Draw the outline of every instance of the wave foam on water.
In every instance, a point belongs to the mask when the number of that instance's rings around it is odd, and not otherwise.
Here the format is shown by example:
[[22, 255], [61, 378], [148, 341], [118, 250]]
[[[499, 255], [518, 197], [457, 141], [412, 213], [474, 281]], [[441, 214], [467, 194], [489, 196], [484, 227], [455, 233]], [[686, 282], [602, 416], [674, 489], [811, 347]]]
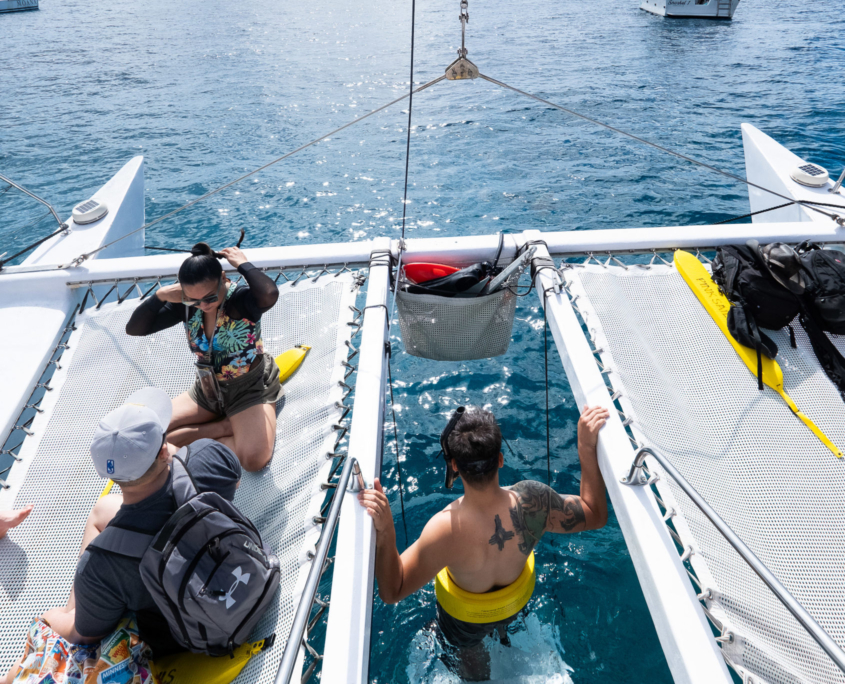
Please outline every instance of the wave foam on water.
[[[541, 622], [535, 613], [528, 616], [513, 623], [509, 628], [510, 646], [502, 645], [497, 639], [488, 637], [483, 644], [490, 654], [491, 676], [489, 683], [502, 684], [574, 684], [569, 674], [573, 670], [562, 658], [563, 650], [558, 627]], [[464, 681], [446, 667], [442, 659], [444, 651], [434, 632], [435, 628], [432, 623], [414, 636], [409, 651], [409, 664], [406, 671], [408, 681], [430, 684], [452, 684]]]

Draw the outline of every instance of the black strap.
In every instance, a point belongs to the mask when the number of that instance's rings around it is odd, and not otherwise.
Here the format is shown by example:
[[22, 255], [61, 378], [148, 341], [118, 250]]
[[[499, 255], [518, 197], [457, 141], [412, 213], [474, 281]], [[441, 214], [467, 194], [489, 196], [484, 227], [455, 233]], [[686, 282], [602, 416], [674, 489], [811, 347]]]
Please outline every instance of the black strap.
[[101, 533], [90, 542], [89, 546], [113, 553], [131, 558], [139, 559], [143, 556], [153, 539], [155, 535], [147, 534], [113, 526], [107, 526]]
[[198, 494], [197, 488], [187, 468], [187, 463], [191, 455], [189, 446], [184, 446], [174, 457], [171, 465], [172, 479], [172, 487], [173, 495], [177, 508], [179, 508]]
[[493, 262], [493, 271], [497, 268], [503, 249], [504, 243], [504, 231], [500, 231], [499, 236], [499, 242], [497, 252]]

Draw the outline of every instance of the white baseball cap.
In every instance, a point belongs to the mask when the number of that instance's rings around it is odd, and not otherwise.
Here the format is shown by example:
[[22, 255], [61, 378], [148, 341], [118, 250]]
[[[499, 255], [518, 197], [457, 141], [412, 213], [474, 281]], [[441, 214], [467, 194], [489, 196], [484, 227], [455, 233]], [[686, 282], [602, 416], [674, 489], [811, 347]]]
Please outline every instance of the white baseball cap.
[[96, 470], [101, 477], [110, 478], [116, 482], [131, 482], [138, 479], [148, 471], [162, 447], [172, 414], [171, 400], [165, 392], [156, 388], [144, 388], [130, 395], [123, 405], [107, 414], [99, 423], [91, 445], [91, 456]]

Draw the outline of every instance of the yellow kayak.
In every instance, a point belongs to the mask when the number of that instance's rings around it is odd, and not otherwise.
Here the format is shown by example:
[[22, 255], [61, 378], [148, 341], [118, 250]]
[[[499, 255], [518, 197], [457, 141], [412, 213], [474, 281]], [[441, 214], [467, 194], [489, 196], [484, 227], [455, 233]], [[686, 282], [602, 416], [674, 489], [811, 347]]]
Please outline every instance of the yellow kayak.
[[[739, 356], [755, 377], [757, 377], [757, 350], [742, 345], [733, 338], [728, 329], [727, 318], [731, 304], [711, 278], [710, 274], [695, 256], [682, 250], [677, 250], [674, 254], [674, 264], [693, 292], [724, 334]], [[792, 411], [818, 438], [837, 457], [842, 458], [842, 452], [806, 415], [802, 413], [784, 390], [782, 369], [776, 361], [762, 355], [763, 383], [776, 391], [783, 399]]]
[[311, 347], [303, 345], [297, 345], [297, 346], [279, 355], [275, 359], [280, 371], [280, 382], [284, 383], [288, 379], [289, 379], [302, 363]]

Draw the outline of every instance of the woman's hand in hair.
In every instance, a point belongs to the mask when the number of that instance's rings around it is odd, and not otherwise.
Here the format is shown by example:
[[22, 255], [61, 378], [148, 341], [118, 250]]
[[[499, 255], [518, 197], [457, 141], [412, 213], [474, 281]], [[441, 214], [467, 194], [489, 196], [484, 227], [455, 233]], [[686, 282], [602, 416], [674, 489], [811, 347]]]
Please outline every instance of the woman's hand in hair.
[[219, 254], [229, 262], [233, 268], [237, 268], [248, 261], [247, 257], [239, 247], [231, 247], [220, 250]]
[[177, 283], [161, 287], [157, 290], [155, 296], [163, 302], [181, 303], [183, 294], [181, 284]]

